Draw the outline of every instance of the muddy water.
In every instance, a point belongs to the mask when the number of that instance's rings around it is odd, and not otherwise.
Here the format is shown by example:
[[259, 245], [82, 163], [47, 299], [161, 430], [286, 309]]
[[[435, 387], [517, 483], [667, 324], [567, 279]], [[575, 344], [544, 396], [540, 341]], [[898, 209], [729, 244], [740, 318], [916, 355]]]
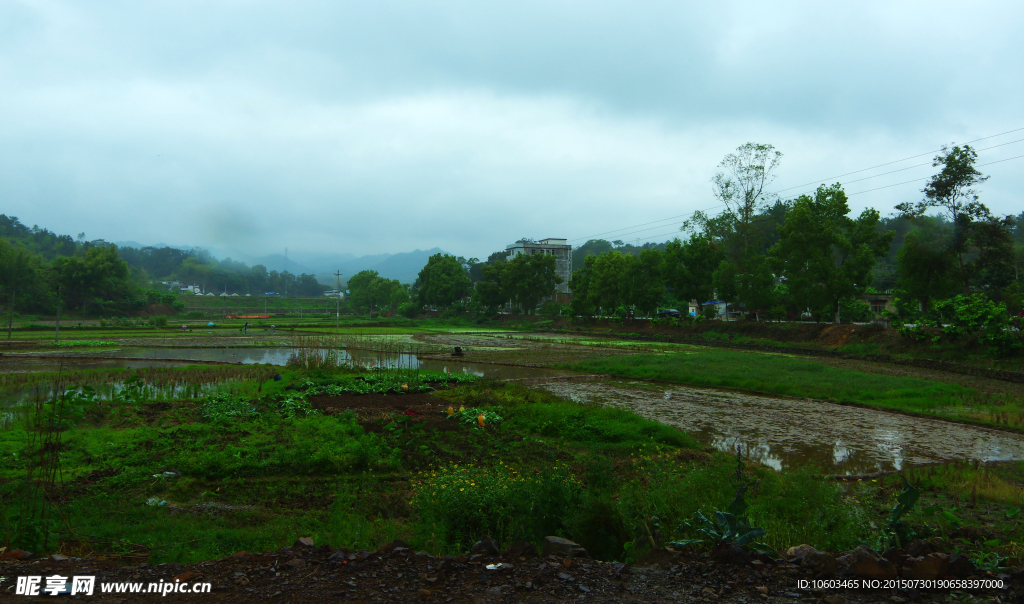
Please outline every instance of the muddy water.
[[[125, 367], [180, 366], [195, 362], [227, 362], [231, 363], [285, 365], [295, 349], [282, 347], [260, 348], [163, 348], [150, 347], [95, 350], [63, 357], [27, 358], [9, 355], [0, 360], [0, 371], [46, 371]], [[420, 359], [415, 354], [403, 354], [383, 360], [376, 352], [355, 349], [339, 351], [340, 357], [350, 363], [366, 367], [381, 365], [387, 366], [416, 367], [425, 370], [444, 370], [467, 373], [490, 379], [514, 379], [559, 377], [573, 374], [573, 372], [542, 368], [464, 362], [456, 357], [450, 360]]]
[[815, 401], [782, 399], [737, 393], [675, 386], [660, 388], [645, 382], [563, 382], [542, 383], [539, 387], [573, 400], [627, 408], [645, 417], [681, 428], [694, 436], [702, 443], [723, 451], [734, 451], [737, 445], [752, 458], [777, 469], [813, 463], [834, 473], [858, 474], [965, 459], [984, 461], [1024, 460], [1024, 436], [983, 428]]

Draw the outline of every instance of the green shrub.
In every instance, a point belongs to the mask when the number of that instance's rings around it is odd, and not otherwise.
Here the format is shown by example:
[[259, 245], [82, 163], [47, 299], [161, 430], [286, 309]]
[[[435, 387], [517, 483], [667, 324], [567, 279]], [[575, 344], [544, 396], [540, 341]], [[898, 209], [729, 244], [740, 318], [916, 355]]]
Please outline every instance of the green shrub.
[[1011, 325], [1005, 304], [996, 304], [981, 294], [974, 294], [970, 296], [959, 295], [953, 298], [935, 303], [934, 310], [940, 319], [933, 321], [934, 326], [941, 328], [943, 335], [957, 338], [981, 331], [978, 342], [992, 347], [993, 352], [999, 356], [1008, 355], [1024, 346], [1024, 342], [1017, 333], [1010, 331]]
[[258, 415], [256, 408], [245, 397], [219, 393], [209, 395], [205, 398], [201, 411], [202, 416], [207, 420], [213, 422], [225, 422], [236, 419], [244, 419]]
[[280, 414], [287, 419], [298, 417], [304, 417], [312, 415], [316, 415], [320, 412], [312, 408], [310, 404], [303, 396], [291, 393], [281, 400], [278, 406]]
[[486, 468], [451, 465], [424, 476], [412, 505], [420, 516], [422, 529], [431, 531], [430, 535], [421, 535], [425, 540], [452, 552], [463, 552], [483, 536], [489, 536], [501, 545], [520, 540], [538, 541], [547, 535], [555, 535], [564, 532], [564, 521], [579, 502], [581, 493], [580, 482], [566, 465], [557, 465], [541, 473], [520, 471], [500, 462], [497, 467]]
[[418, 304], [410, 301], [399, 305], [397, 311], [399, 315], [408, 318], [413, 318], [419, 314], [420, 308]]
[[874, 316], [869, 304], [860, 300], [850, 299], [846, 299], [841, 301], [840, 310], [841, 320], [845, 322], [866, 322], [872, 320]]

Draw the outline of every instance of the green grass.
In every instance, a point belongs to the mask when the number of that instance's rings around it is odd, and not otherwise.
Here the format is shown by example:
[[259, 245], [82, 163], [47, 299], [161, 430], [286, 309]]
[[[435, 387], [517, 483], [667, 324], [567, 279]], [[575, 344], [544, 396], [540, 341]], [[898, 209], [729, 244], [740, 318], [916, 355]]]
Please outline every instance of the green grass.
[[834, 367], [809, 359], [787, 355], [716, 349], [705, 349], [695, 353], [671, 354], [643, 354], [586, 360], [567, 366], [571, 369], [609, 374], [620, 377], [678, 383], [704, 387], [728, 388], [773, 395], [820, 399], [844, 403], [853, 403], [977, 422], [1024, 428], [1024, 396], [992, 395], [954, 384], [931, 381], [919, 378], [868, 373]]
[[[309, 380], [309, 375], [285, 369], [283, 381], [227, 382], [222, 395], [183, 401], [104, 400], [74, 411], [62, 436], [61, 465], [68, 500], [64, 512], [77, 535], [110, 554], [144, 550], [152, 562], [189, 562], [226, 555], [238, 550], [263, 551], [287, 545], [303, 534], [337, 546], [372, 548], [397, 537], [436, 553], [461, 552], [484, 531], [506, 541], [560, 534], [586, 544], [596, 556], [622, 559], [651, 513], [676, 522], [701, 509], [709, 515], [731, 500], [734, 463], [727, 455], [702, 453], [690, 435], [623, 410], [579, 404], [518, 386], [480, 382], [440, 392], [433, 425], [398, 414], [374, 422], [345, 413], [328, 417], [286, 404], [296, 392], [283, 388]], [[776, 532], [775, 545], [817, 540], [824, 546], [848, 545], [856, 531], [846, 530], [856, 513], [831, 485], [809, 475], [802, 480], [764, 468], [749, 469], [766, 486], [750, 499], [755, 518]], [[35, 458], [23, 420], [0, 432], [0, 493], [10, 525], [26, 528], [13, 542], [40, 552], [39, 534], [20, 521], [15, 505], [27, 467]], [[484, 429], [443, 418], [446, 404], [479, 408], [504, 419]], [[72, 552], [76, 546], [63, 524], [54, 519], [48, 528]], [[662, 529], [667, 537], [684, 535], [686, 531], [666, 524]], [[458, 481], [466, 482], [457, 494], [443, 490]], [[163, 476], [172, 469], [182, 475]]]

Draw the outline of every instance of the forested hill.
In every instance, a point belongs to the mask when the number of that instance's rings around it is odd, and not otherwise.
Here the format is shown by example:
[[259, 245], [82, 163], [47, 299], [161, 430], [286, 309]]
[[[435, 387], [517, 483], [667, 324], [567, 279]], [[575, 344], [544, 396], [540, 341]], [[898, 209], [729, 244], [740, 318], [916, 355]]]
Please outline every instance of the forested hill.
[[0, 236], [18, 244], [47, 260], [53, 260], [60, 256], [73, 256], [77, 249], [76, 241], [69, 235], [59, 235], [48, 230], [34, 226], [30, 228], [21, 223], [16, 217], [9, 217], [0, 213]]
[[6, 295], [15, 292], [15, 307], [41, 312], [55, 310], [57, 285], [61, 285], [74, 296], [68, 300], [85, 310], [90, 307], [95, 312], [126, 310], [151, 297], [146, 292], [154, 281], [174, 279], [199, 286], [204, 292], [248, 294], [260, 294], [270, 291], [299, 296], [319, 296], [327, 288], [311, 274], [294, 275], [286, 271], [269, 271], [262, 265], [251, 266], [229, 259], [217, 260], [204, 250], [166, 247], [117, 247], [103, 240], [86, 241], [83, 233], [74, 238], [69, 235], [60, 235], [38, 226], [28, 227], [15, 218], [0, 214], [0, 262], [5, 268], [0, 276], [0, 287]]

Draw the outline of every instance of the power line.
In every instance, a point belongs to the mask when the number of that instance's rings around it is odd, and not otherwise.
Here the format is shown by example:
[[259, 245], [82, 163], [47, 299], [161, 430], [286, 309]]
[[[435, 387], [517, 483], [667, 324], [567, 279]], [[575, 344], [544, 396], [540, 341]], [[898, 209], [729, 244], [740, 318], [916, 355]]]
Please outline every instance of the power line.
[[[668, 225], [657, 225], [657, 226], [620, 233], [615, 236], [617, 237], [624, 237], [633, 234], [661, 228]], [[674, 217], [660, 221], [654, 221], [657, 222], [663, 222], [684, 216], [688, 218], [691, 217], [700, 211], [709, 211], [720, 207], [724, 207], [724, 203], [719, 205], [693, 212], [692, 213]], [[677, 226], [685, 223], [685, 220], [677, 223]], [[597, 235], [586, 238], [589, 240], [599, 235]], [[634, 227], [625, 227], [626, 230]], [[644, 223], [647, 224], [654, 224], [653, 222], [651, 223]], [[580, 239], [575, 239], [572, 241], [576, 241]], [[635, 225], [638, 226], [645, 226], [643, 225]], [[620, 231], [625, 229], [619, 229]]]
[[602, 233], [600, 233], [586, 237], [581, 237], [572, 239], [569, 241], [576, 241], [584, 239], [589, 239], [629, 229], [664, 222], [679, 218], [692, 216], [692, 213], [688, 213], [659, 220], [640, 224], [613, 230]]
[[[851, 196], [883, 189], [916, 182], [921, 182], [921, 178], [920, 178], [892, 184], [867, 190], [847, 194], [848, 197]], [[975, 167], [981, 167], [1024, 157], [1023, 155], [1013, 157], [986, 163], [984, 164], [980, 164]]]
[[[862, 169], [847, 173], [816, 180], [811, 182], [782, 189], [775, 192], [777, 193], [816, 184], [822, 181], [828, 181], [832, 179], [850, 175], [901, 162], [920, 157], [941, 151], [941, 147], [940, 149], [934, 150], [897, 160]], [[1024, 130], [1024, 128], [1018, 128], [1016, 129], [966, 142], [963, 144], [968, 144]]]
[[[847, 194], [848, 197], [851, 196], [907, 184], [919, 182], [923, 179], [920, 178], [905, 181], [871, 189]], [[678, 233], [678, 231], [671, 231], [652, 235], [638, 239], [638, 241], [646, 241], [650, 239], [672, 235]], [[1013, 157], [977, 165], [980, 167], [996, 164], [1016, 159], [1024, 158], [1024, 154]]]
[[[932, 162], [928, 162], [919, 164], [883, 173], [849, 181], [844, 181], [843, 186], [847, 185], [865, 180], [873, 179], [878, 177], [925, 166], [931, 166], [935, 164]], [[978, 149], [975, 151], [984, 151], [1024, 141], [1024, 139], [1020, 139], [982, 149]]]
[[[617, 237], [620, 237], [650, 229], [644, 229], [622, 233], [619, 231], [626, 231], [639, 227], [666, 222], [683, 217], [691, 217], [697, 213], [723, 207], [724, 203], [701, 210], [698, 210], [690, 213], [671, 217], [651, 222], [634, 225], [583, 237], [574, 238], [569, 240], [570, 242], [588, 240], [610, 234], [618, 233]], [[776, 191], [775, 194], [801, 187], [813, 185], [823, 181], [827, 181], [831, 179], [858, 173], [898, 163], [937, 152], [942, 150], [942, 148], [916, 155], [843, 174], [826, 178]], [[969, 141], [963, 144], [968, 144], [997, 137], [1024, 130], [1024, 127], [980, 138]], [[857, 182], [914, 168], [929, 165], [925, 163], [864, 178], [847, 182]], [[918, 181], [919, 179], [913, 180], [850, 194], [848, 196], [891, 187]], [[984, 151], [1011, 144], [1024, 141], [1024, 138], [977, 150]], [[999, 160], [999, 161], [980, 165], [988, 165], [1009, 160]]]

